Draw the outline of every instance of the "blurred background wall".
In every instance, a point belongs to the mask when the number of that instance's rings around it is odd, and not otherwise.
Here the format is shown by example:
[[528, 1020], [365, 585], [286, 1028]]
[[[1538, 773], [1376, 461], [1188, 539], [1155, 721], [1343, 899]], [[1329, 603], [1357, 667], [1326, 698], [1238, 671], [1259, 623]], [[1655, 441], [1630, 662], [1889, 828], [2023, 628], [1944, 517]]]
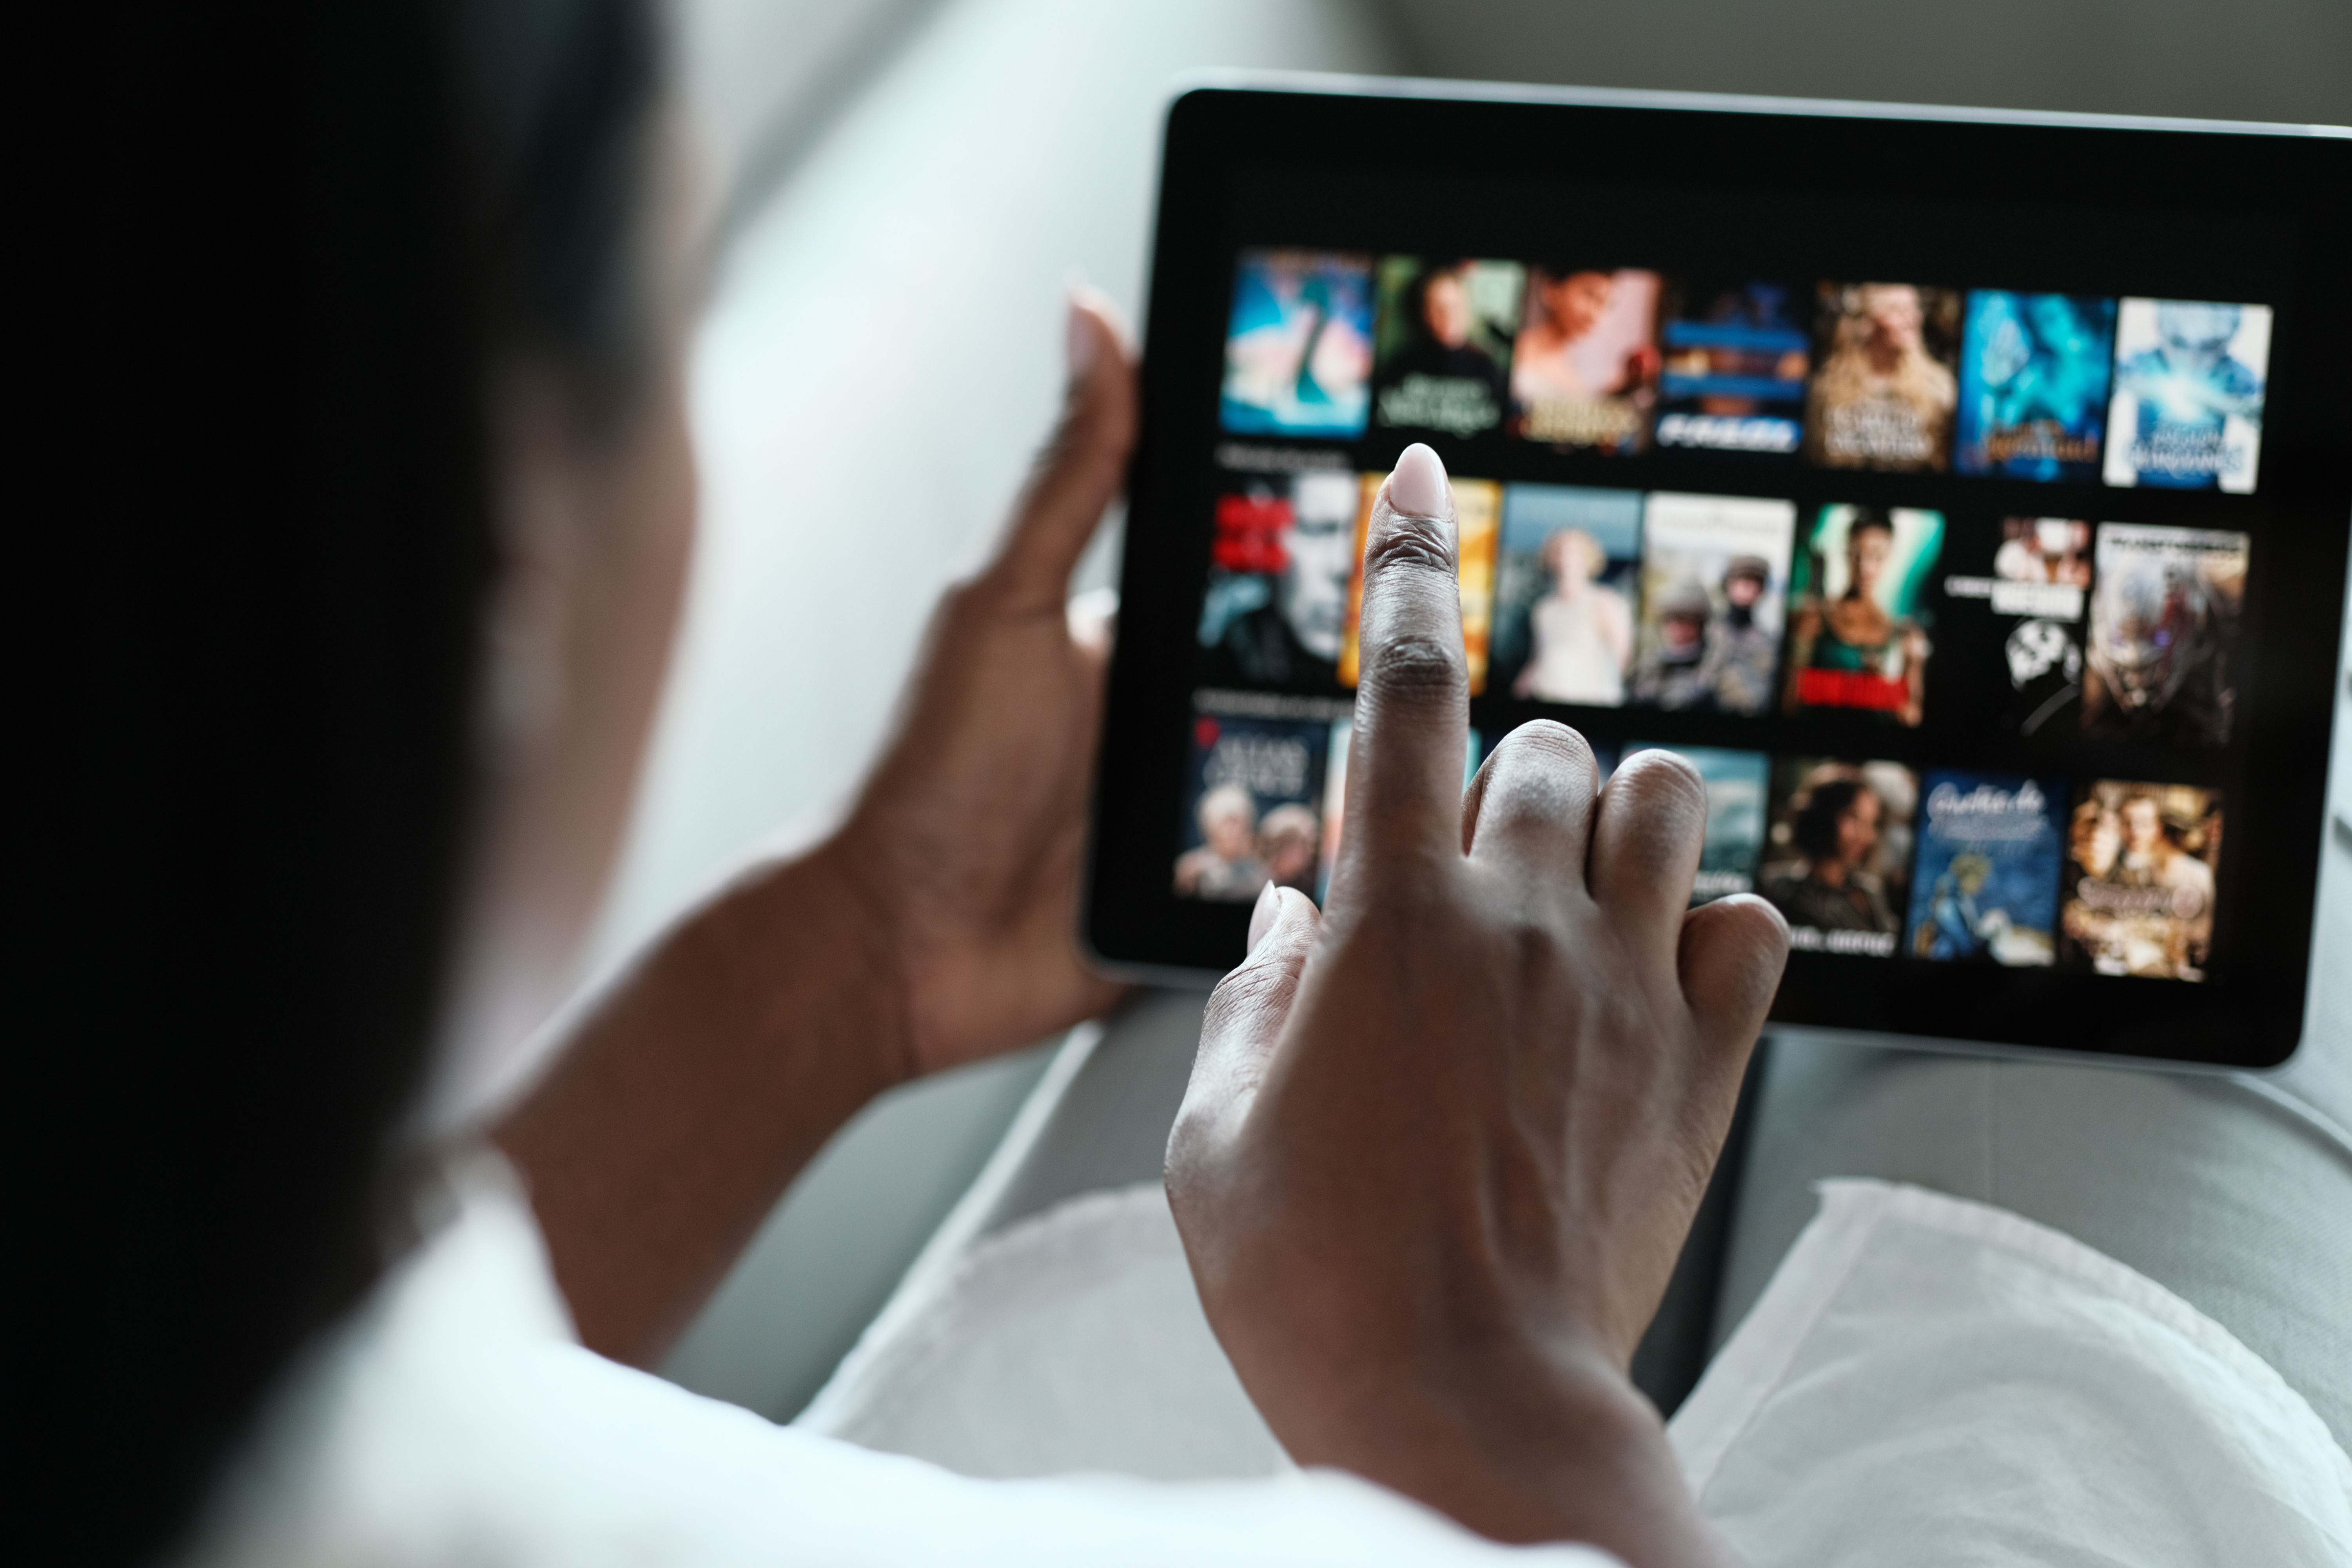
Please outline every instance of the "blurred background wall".
[[[1054, 411], [1065, 278], [1082, 271], [1133, 310], [1140, 305], [1159, 115], [1169, 79], [1192, 66], [1260, 67], [2115, 112], [2352, 123], [2352, 5], [2344, 0], [1990, 0], [1942, 5], [1864, 0], [674, 0], [684, 106], [708, 154], [714, 242], [710, 303], [696, 353], [692, 395], [706, 483], [703, 534], [680, 653], [633, 836], [594, 956], [608, 963], [758, 843], [818, 832], [864, 769], [937, 592], [990, 537]], [[1043, 1065], [1042, 1049], [901, 1091], [855, 1122], [803, 1178], [666, 1370], [683, 1384], [783, 1418], [805, 1404], [984, 1160]], [[1108, 582], [1116, 563], [1116, 518], [1080, 575]]]

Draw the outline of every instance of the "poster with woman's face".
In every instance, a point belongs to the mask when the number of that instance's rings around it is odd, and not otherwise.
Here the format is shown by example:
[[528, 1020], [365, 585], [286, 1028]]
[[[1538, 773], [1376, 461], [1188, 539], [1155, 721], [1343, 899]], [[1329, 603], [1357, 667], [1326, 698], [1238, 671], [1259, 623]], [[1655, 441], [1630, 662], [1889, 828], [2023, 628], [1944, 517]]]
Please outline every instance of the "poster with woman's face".
[[1926, 664], [1930, 652], [1927, 601], [1941, 554], [1946, 519], [1933, 510], [1838, 504], [1822, 507], [1792, 563], [1791, 588], [1797, 609], [1783, 707], [1792, 715], [1821, 710], [1844, 710], [1874, 714], [1885, 721], [1915, 727], [1923, 720]]
[[1591, 448], [1613, 454], [1634, 453], [1647, 447], [1660, 364], [1656, 333], [1663, 279], [1654, 272], [1635, 268], [1538, 268], [1528, 270], [1526, 321], [1514, 349], [1510, 386], [1513, 433], [1525, 439], [1567, 448]]
[[1791, 591], [1800, 599], [1810, 593], [1834, 602], [1860, 590], [1895, 619], [1913, 620], [1920, 617], [1940, 557], [1946, 524], [1941, 511], [1903, 508], [1867, 508], [1848, 504], [1822, 506], [1792, 566]]
[[1830, 283], [1820, 286], [1815, 327], [1816, 352], [1805, 419], [1804, 451], [1821, 466], [1900, 471], [1943, 471], [1949, 467], [1958, 390], [1955, 368], [1962, 312], [1962, 296], [1956, 290], [1897, 282]]

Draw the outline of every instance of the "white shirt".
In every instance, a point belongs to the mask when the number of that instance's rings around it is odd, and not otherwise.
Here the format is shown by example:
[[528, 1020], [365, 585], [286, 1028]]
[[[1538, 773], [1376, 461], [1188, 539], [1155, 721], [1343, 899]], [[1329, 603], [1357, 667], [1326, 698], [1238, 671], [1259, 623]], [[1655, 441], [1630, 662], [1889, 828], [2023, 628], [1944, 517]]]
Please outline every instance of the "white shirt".
[[1343, 1473], [1313, 1470], [1244, 1480], [1157, 1483], [1102, 1476], [992, 1482], [774, 1423], [601, 1358], [577, 1344], [529, 1209], [502, 1169], [485, 1161], [463, 1180], [460, 1215], [387, 1280], [361, 1315], [296, 1372], [220, 1498], [188, 1558], [190, 1568], [597, 1568], [608, 1564], [1051, 1564], [1549, 1563], [1559, 1568], [1612, 1568], [1616, 1559], [1585, 1548], [1505, 1549], [1467, 1532], [1435, 1512]]

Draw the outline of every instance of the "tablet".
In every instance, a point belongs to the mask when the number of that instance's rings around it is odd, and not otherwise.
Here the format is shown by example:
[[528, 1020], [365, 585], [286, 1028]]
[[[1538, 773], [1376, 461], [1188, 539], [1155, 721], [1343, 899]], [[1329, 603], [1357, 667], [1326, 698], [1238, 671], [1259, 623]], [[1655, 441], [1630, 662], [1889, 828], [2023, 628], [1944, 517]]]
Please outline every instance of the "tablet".
[[1711, 814], [1694, 900], [1753, 890], [1787, 915], [1794, 945], [1772, 1017], [1793, 1026], [2251, 1068], [2286, 1059], [2304, 1030], [2352, 501], [2352, 133], [2336, 130], [1714, 98], [1290, 79], [1226, 80], [1183, 93], [1168, 115], [1117, 647], [1098, 773], [1084, 936], [1107, 966], [1155, 974], [1219, 973], [1241, 959], [1252, 902], [1269, 880], [1319, 896], [1344, 827], [1362, 536], [1373, 491], [1404, 445], [1425, 440], [1445, 459], [1456, 492], [1471, 763], [1516, 725], [1546, 717], [1577, 727], [1607, 766], [1649, 746], [1681, 752], [1707, 782]]

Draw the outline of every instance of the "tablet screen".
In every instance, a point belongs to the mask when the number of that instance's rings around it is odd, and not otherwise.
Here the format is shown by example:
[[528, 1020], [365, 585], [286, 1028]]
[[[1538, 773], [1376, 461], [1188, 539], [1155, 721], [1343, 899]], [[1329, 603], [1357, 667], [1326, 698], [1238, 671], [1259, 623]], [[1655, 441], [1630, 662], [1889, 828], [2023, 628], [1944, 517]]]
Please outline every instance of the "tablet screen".
[[[2297, 296], [2315, 225], [2277, 175], [2311, 141], [2158, 132], [2013, 127], [1230, 93], [1174, 118], [1110, 747], [1127, 808], [1099, 813], [1091, 936], [1108, 958], [1169, 968], [1235, 962], [1248, 908], [1269, 881], [1322, 897], [1345, 826], [1363, 531], [1384, 472], [1408, 442], [1434, 445], [1454, 479], [1471, 765], [1516, 724], [1548, 717], [1579, 728], [1607, 768], [1646, 747], [1676, 751], [1706, 779], [1710, 814], [1693, 901], [1754, 891], [1788, 918], [1795, 950], [1775, 1016], [1793, 1022], [2144, 1056], [2275, 1060], [2299, 1027], [2347, 528], [2342, 466], [2298, 446], [2344, 415], [2342, 305]], [[1391, 166], [1372, 148], [1331, 158], [1234, 133], [1301, 115], [1334, 131], [1370, 103], [1423, 131]], [[2179, 188], [2100, 162], [2181, 154], [2242, 174], [2234, 189]], [[1556, 149], [1549, 158], [1448, 157], [1514, 133]], [[2029, 153], [2040, 176], [1986, 181], [1979, 161]], [[1810, 166], [1830, 147], [1867, 167]], [[1163, 230], [1190, 200], [1185, 244]]]

